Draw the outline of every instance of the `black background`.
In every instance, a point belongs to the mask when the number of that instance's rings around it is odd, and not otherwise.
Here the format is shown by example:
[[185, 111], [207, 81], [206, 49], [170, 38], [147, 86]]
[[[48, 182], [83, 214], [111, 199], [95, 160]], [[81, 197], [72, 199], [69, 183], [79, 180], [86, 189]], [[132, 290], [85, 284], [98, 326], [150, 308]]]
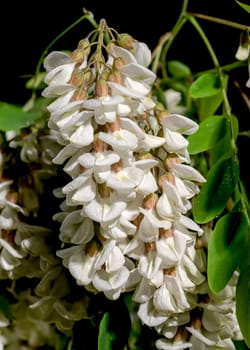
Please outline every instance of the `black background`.
[[[21, 104], [25, 103], [30, 96], [30, 92], [24, 87], [28, 75], [34, 74], [40, 56], [49, 43], [83, 14], [83, 7], [92, 12], [97, 22], [102, 18], [106, 19], [108, 25], [121, 33], [127, 32], [139, 40], [146, 42], [152, 51], [155, 47], [161, 35], [171, 30], [180, 12], [183, 0], [156, 0], [150, 1], [122, 0], [118, 1], [112, 0], [76, 0], [10, 1], [6, 0], [1, 2], [0, 41], [1, 45], [0, 66], [1, 80], [0, 101]], [[176, 59], [188, 64], [193, 72], [209, 69], [213, 67], [210, 57], [200, 38], [190, 24], [186, 24], [169, 52], [169, 59]], [[235, 54], [238, 46], [240, 31], [214, 23], [198, 19], [215, 50], [221, 65], [227, 64], [235, 61]], [[250, 16], [233, 0], [190, 0], [188, 7], [189, 11], [222, 18], [247, 25], [249, 25]], [[249, 110], [244, 103], [239, 92], [232, 83], [229, 87], [229, 94], [232, 111], [238, 118], [240, 122], [240, 131], [250, 129]], [[68, 33], [54, 45], [53, 49], [71, 50], [75, 48], [79, 40], [86, 36], [93, 27], [84, 21]], [[239, 151], [239, 156], [241, 164], [241, 176], [247, 187], [249, 181], [247, 176], [249, 144], [248, 138], [242, 136], [238, 139]], [[238, 81], [247, 95], [249, 95], [249, 89], [245, 87], [248, 76], [248, 71], [245, 67], [232, 72], [231, 81]], [[244, 0], [247, 4], [249, 0]]]

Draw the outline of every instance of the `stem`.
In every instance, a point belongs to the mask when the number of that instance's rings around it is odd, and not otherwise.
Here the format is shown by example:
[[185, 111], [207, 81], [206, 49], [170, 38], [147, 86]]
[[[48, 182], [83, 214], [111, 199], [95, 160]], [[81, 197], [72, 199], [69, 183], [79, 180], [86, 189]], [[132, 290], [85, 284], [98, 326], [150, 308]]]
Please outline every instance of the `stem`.
[[233, 123], [232, 118], [231, 109], [228, 98], [224, 81], [223, 72], [212, 46], [203, 30], [197, 21], [193, 16], [188, 15], [188, 17], [187, 17], [190, 22], [195, 28], [201, 37], [205, 45], [209, 52], [214, 65], [217, 71], [220, 80], [223, 99], [224, 101], [225, 114], [228, 119], [230, 123], [232, 139], [232, 145], [235, 156], [236, 154], [236, 136], [233, 127]]
[[92, 13], [88, 12], [85, 10], [83, 11], [86, 13], [68, 27], [62, 32], [46, 47], [41, 56], [39, 60], [36, 68], [35, 75], [36, 76], [40, 73], [40, 69], [43, 62], [44, 58], [47, 54], [51, 47], [63, 36], [69, 31], [81, 22], [86, 19], [95, 27], [98, 27], [98, 25], [95, 21], [93, 17]]
[[[166, 61], [166, 57], [171, 46], [180, 30], [187, 20], [187, 11], [188, 1], [190, 0], [183, 0], [182, 8], [181, 9], [180, 14], [174, 26], [171, 31], [171, 32], [165, 34], [162, 38], [154, 51], [154, 55], [155, 57], [151, 68], [154, 73], [156, 73], [160, 60], [163, 64], [161, 66], [163, 79], [167, 79]], [[163, 44], [166, 42], [166, 43], [165, 47]]]
[[189, 12], [188, 14], [193, 17], [200, 18], [209, 21], [213, 22], [227, 26], [241, 30], [245, 31], [250, 29], [250, 26], [227, 20], [216, 17], [210, 16], [204, 14]]

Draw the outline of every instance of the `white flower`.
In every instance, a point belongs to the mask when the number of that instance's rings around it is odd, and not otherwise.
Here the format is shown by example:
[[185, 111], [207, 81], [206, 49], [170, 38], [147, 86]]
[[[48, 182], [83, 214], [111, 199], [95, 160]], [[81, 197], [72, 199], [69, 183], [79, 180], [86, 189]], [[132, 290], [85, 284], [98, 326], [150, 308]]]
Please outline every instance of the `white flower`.
[[183, 312], [190, 309], [190, 305], [183, 289], [180, 281], [178, 277], [173, 276], [169, 275], [164, 275], [164, 281], [162, 285], [154, 292], [153, 302], [156, 309], [162, 312], [171, 313], [176, 313]]
[[76, 210], [72, 212], [71, 211], [68, 215], [67, 214], [60, 227], [60, 233], [59, 237], [63, 242], [75, 244], [84, 244], [90, 241], [94, 236], [94, 226], [93, 221], [88, 218], [81, 215], [81, 210]]
[[164, 350], [176, 350], [189, 349], [191, 346], [192, 348], [192, 343], [185, 341], [170, 341], [166, 339], [162, 338], [160, 339], [158, 339], [155, 344], [157, 349]]

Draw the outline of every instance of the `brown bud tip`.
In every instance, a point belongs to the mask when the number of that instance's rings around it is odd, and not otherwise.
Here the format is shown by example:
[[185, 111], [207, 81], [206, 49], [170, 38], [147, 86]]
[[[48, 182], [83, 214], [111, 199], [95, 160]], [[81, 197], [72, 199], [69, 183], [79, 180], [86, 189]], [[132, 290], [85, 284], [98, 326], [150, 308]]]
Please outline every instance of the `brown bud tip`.
[[160, 227], [159, 232], [160, 237], [167, 238], [171, 237], [173, 236], [173, 232], [174, 232], [173, 228], [167, 229], [161, 228]]
[[100, 79], [96, 82], [95, 91], [95, 95], [99, 97], [104, 97], [108, 95], [109, 91], [108, 85], [106, 80], [102, 78]]
[[134, 45], [135, 41], [131, 35], [126, 33], [121, 33], [117, 41], [117, 45], [118, 45], [128, 50], [132, 50], [134, 47]]
[[102, 184], [98, 184], [98, 192], [101, 198], [109, 198], [110, 196], [111, 190], [112, 189], [105, 184], [107, 183], [100, 183]]
[[114, 69], [118, 69], [118, 70], [126, 64], [126, 63], [123, 58], [119, 57], [116, 57], [113, 62], [113, 67]]
[[72, 73], [71, 77], [68, 83], [73, 85], [74, 86], [78, 87], [79, 86], [83, 84], [84, 80], [84, 72], [78, 69], [75, 69]]
[[143, 203], [143, 208], [148, 209], [155, 209], [158, 199], [158, 195], [156, 193], [152, 193], [148, 195], [144, 198]]
[[93, 151], [96, 152], [103, 152], [103, 151], [107, 150], [108, 146], [105, 142], [99, 139], [98, 134], [95, 134], [94, 136], [93, 147]]
[[164, 159], [163, 163], [166, 170], [170, 170], [173, 166], [175, 164], [180, 164], [181, 162], [180, 158], [175, 154], [171, 154], [169, 155]]
[[78, 44], [78, 47], [77, 48], [81, 50], [86, 52], [86, 48], [87, 49], [89, 50], [90, 48], [90, 44], [88, 38], [83, 38], [85, 39], [81, 39]]
[[101, 247], [100, 242], [95, 240], [93, 240], [87, 243], [85, 251], [88, 256], [92, 257], [96, 256], [99, 251]]
[[165, 268], [163, 272], [164, 272], [165, 275], [174, 276], [176, 276], [176, 268], [174, 265], [173, 267]]
[[88, 92], [84, 89], [80, 87], [76, 88], [71, 98], [71, 101], [75, 101], [86, 100], [88, 97]]
[[165, 174], [159, 177], [158, 182], [159, 187], [162, 188], [164, 182], [168, 181], [169, 182], [174, 185], [175, 184], [175, 180], [174, 175], [169, 172], [166, 172]]
[[146, 252], [155, 252], [156, 250], [156, 246], [155, 242], [146, 242], [145, 244]]
[[123, 76], [118, 70], [114, 70], [110, 72], [108, 76], [108, 81], [114, 82], [122, 85], [123, 83]]
[[75, 63], [80, 65], [83, 62], [85, 55], [83, 51], [79, 49], [75, 49], [71, 54], [71, 57], [72, 59]]

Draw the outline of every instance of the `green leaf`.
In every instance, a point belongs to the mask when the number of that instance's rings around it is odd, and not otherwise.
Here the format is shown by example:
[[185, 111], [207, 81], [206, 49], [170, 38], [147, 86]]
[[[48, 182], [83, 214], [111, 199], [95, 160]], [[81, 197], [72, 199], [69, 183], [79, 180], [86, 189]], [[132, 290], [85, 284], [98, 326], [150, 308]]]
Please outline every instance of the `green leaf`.
[[210, 237], [208, 244], [208, 265], [207, 270], [209, 287], [213, 293], [218, 293], [227, 285], [237, 267], [241, 264], [241, 262], [244, 257], [244, 250], [247, 245], [248, 225], [245, 215], [241, 212], [233, 212], [223, 216], [217, 223]]
[[207, 176], [207, 182], [203, 184], [199, 193], [194, 199], [193, 206], [193, 215], [196, 222], [201, 224], [206, 223], [212, 220], [222, 212], [225, 207], [227, 202], [235, 188], [239, 175], [239, 165], [234, 159], [230, 158], [231, 159], [223, 159], [219, 161], [208, 171]]
[[109, 314], [110, 313], [106, 312], [105, 313], [103, 316], [99, 326], [98, 343], [98, 350], [112, 350], [112, 343], [115, 337], [113, 332], [109, 330]]
[[219, 93], [221, 89], [221, 86], [219, 78], [217, 74], [213, 73], [205, 73], [201, 75], [191, 84], [190, 89], [190, 96], [194, 98], [201, 98], [215, 95]]
[[189, 67], [180, 61], [174, 60], [168, 62], [168, 70], [170, 74], [174, 77], [178, 79], [186, 78], [191, 76], [191, 71]]
[[196, 154], [207, 150], [211, 148], [224, 137], [229, 127], [227, 120], [224, 116], [212, 116], [207, 118], [199, 124], [199, 128], [197, 132], [187, 137], [189, 142], [188, 149], [190, 154]]
[[250, 268], [248, 265], [248, 268], [247, 268], [241, 272], [239, 278], [236, 289], [236, 314], [239, 325], [241, 331], [245, 341], [248, 347], [250, 347]]
[[243, 8], [243, 9], [249, 13], [250, 13], [250, 5], [247, 5], [239, 1], [235, 0], [237, 4]]
[[[219, 142], [215, 144], [213, 148], [210, 149], [210, 167], [212, 167], [217, 162], [221, 159], [229, 158], [233, 156], [234, 151], [232, 147], [232, 137], [230, 128], [227, 128], [227, 129], [224, 135]], [[232, 116], [232, 126], [235, 139], [236, 141], [239, 131], [239, 129], [238, 118], [233, 115]]]
[[27, 127], [33, 123], [35, 121], [41, 118], [43, 113], [39, 111], [35, 112], [27, 112], [23, 110], [21, 106], [10, 104], [4, 102], [0, 102], [0, 130], [5, 131], [11, 131], [9, 130], [17, 131], [21, 128]]

